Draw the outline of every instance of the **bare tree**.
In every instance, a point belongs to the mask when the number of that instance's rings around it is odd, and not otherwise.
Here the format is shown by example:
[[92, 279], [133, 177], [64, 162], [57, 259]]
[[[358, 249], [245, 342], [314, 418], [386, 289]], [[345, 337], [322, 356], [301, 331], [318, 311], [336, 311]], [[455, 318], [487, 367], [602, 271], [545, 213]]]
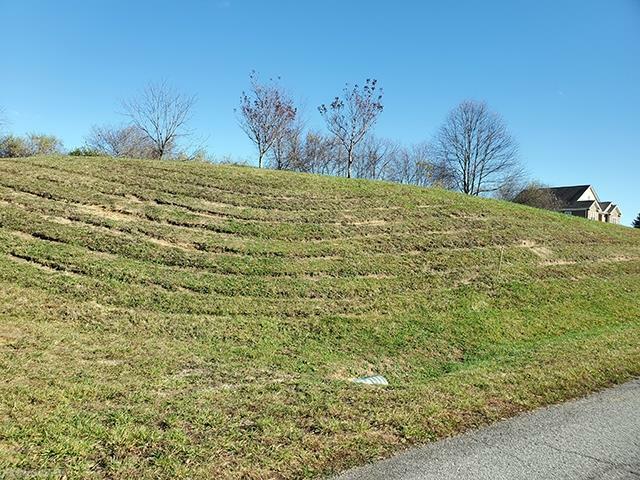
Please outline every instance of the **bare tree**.
[[40, 155], [59, 155], [63, 153], [64, 149], [63, 143], [60, 139], [53, 135], [31, 133], [26, 136], [27, 143], [31, 156]]
[[195, 96], [190, 96], [179, 93], [164, 82], [159, 84], [149, 83], [138, 96], [122, 102], [125, 115], [130, 119], [133, 126], [145, 133], [154, 146], [153, 157], [160, 159], [165, 157], [181, 138], [191, 134], [187, 127], [196, 100]]
[[515, 141], [508, 131], [504, 122], [499, 115], [490, 111], [484, 102], [464, 101], [451, 112], [437, 134], [435, 142], [435, 155], [443, 170], [447, 172], [455, 188], [466, 194], [477, 195], [497, 191], [503, 183], [520, 174], [522, 170], [518, 158], [518, 149]]
[[526, 205], [533, 207], [550, 210], [556, 210], [562, 208], [562, 203], [554, 193], [545, 185], [539, 182], [529, 182], [527, 186], [513, 198], [513, 202]]
[[395, 182], [407, 184], [422, 185], [425, 183], [421, 181], [422, 175], [422, 169], [428, 161], [426, 151], [422, 144], [410, 147], [403, 146], [398, 148], [394, 153], [390, 167], [389, 175], [386, 179]]
[[397, 153], [399, 146], [391, 140], [379, 138], [372, 135], [366, 135], [362, 142], [358, 146], [355, 151], [353, 168], [356, 177], [374, 179], [388, 179], [391, 175], [391, 167]]
[[[85, 139], [86, 145], [91, 149], [96, 151], [105, 156], [136, 158], [155, 158], [156, 152], [156, 146], [146, 133], [137, 127], [132, 125], [118, 127], [106, 126], [94, 126], [89, 134]], [[173, 149], [173, 145], [169, 145], [165, 147], [165, 152], [169, 152]]]
[[399, 147], [394, 153], [389, 166], [387, 179], [396, 182], [406, 184], [412, 184], [420, 186], [430, 186], [434, 185], [443, 186], [443, 176], [438, 173], [438, 166], [431, 159], [431, 146], [425, 142], [406, 147]]
[[258, 167], [262, 168], [263, 160], [266, 154], [271, 150], [275, 143], [282, 140], [296, 117], [297, 110], [292, 100], [277, 82], [271, 80], [267, 83], [260, 83], [257, 73], [253, 71], [250, 75], [250, 88], [248, 92], [242, 92], [238, 115], [239, 125], [258, 149]]
[[342, 163], [342, 157], [341, 146], [335, 138], [326, 136], [319, 132], [313, 131], [307, 133], [304, 142], [299, 171], [327, 175], [335, 175], [339, 173]]
[[280, 170], [296, 170], [301, 163], [304, 149], [303, 138], [303, 125], [300, 121], [295, 121], [290, 124], [274, 142], [271, 150], [271, 154], [269, 158], [269, 163], [271, 167]]
[[346, 152], [346, 175], [349, 179], [352, 174], [352, 168], [356, 146], [362, 141], [366, 134], [376, 121], [383, 109], [382, 100], [382, 90], [377, 88], [377, 81], [373, 79], [367, 79], [363, 87], [356, 85], [352, 87], [346, 84], [341, 97], [337, 97], [328, 105], [323, 104], [317, 108], [325, 121], [328, 129], [338, 140]]
[[530, 187], [537, 185], [543, 186], [542, 185], [531, 181], [523, 175], [518, 174], [504, 180], [496, 191], [494, 195], [497, 199], [514, 202], [521, 192]]

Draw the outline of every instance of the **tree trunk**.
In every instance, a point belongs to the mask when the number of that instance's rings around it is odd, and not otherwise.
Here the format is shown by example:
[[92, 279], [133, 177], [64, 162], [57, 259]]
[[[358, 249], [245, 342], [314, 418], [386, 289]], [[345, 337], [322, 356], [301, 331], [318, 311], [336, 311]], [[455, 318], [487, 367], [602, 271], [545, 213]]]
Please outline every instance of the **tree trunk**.
[[351, 149], [348, 151], [347, 170], [347, 178], [351, 178], [351, 174], [353, 158], [353, 153]]

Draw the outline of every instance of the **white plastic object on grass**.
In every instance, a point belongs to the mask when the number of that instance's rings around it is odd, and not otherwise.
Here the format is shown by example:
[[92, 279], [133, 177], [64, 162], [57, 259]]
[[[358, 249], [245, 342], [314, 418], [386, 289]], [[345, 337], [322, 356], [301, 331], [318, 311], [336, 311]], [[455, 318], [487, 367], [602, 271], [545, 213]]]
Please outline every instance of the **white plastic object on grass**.
[[387, 380], [384, 376], [380, 375], [374, 375], [376, 376], [371, 376], [356, 378], [351, 381], [357, 383], [367, 384], [374, 385], [389, 385]]

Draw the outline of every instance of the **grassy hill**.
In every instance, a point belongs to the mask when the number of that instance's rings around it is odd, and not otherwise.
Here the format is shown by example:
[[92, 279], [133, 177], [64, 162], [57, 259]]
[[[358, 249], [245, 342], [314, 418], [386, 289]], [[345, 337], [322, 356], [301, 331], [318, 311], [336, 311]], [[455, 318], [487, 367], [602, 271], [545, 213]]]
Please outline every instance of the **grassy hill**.
[[[442, 437], [528, 409], [573, 397], [640, 374], [640, 231], [439, 190], [228, 166], [107, 159], [34, 158], [0, 161], [0, 470], [13, 476], [85, 478], [297, 478], [329, 474], [417, 443]], [[390, 386], [355, 385], [350, 379], [370, 374], [384, 374]]]

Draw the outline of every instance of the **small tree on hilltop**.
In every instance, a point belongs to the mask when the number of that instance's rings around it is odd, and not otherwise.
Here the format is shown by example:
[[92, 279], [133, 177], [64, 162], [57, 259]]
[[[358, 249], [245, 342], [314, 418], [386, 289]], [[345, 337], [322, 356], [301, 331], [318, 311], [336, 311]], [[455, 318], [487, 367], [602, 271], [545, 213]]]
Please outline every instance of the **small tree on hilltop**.
[[51, 155], [62, 154], [63, 150], [63, 144], [61, 140], [53, 135], [39, 134], [32, 133], [27, 136], [27, 142], [31, 155]]
[[254, 70], [250, 75], [250, 88], [248, 92], [242, 92], [238, 114], [240, 126], [250, 139], [256, 146], [258, 150], [258, 167], [262, 168], [264, 157], [276, 143], [281, 142], [290, 133], [297, 111], [292, 100], [280, 86], [272, 80], [268, 83], [261, 83], [256, 72]]
[[639, 228], [640, 230], [640, 212], [634, 221], [633, 220], [632, 226], [635, 228]]
[[132, 125], [145, 134], [154, 147], [153, 157], [159, 159], [165, 158], [175, 146], [179, 139], [190, 134], [187, 126], [196, 100], [196, 96], [189, 96], [178, 92], [165, 83], [155, 84], [151, 83], [136, 97], [122, 102], [125, 114], [130, 120]]
[[346, 177], [351, 178], [356, 148], [376, 121], [383, 109], [382, 100], [382, 90], [377, 88], [377, 80], [368, 78], [363, 86], [354, 85], [353, 87], [345, 86], [341, 97], [337, 97], [328, 105], [323, 104], [317, 108], [325, 121], [328, 129], [338, 140], [346, 152]]

